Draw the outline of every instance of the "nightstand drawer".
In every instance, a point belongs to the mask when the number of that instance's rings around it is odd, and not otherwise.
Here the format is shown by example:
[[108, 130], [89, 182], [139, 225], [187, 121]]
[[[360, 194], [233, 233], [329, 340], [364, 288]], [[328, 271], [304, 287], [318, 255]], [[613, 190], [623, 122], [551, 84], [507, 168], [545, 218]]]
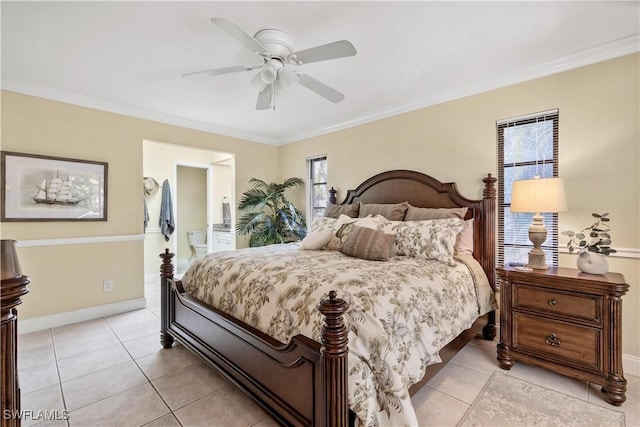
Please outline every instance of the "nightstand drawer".
[[601, 324], [602, 301], [602, 297], [595, 295], [583, 295], [561, 292], [519, 284], [514, 287], [514, 308], [530, 308], [592, 321]]
[[601, 370], [601, 331], [597, 329], [575, 325], [563, 322], [555, 321], [519, 313], [513, 313], [513, 349], [528, 350], [541, 356], [545, 354], [563, 359], [576, 365], [595, 370]]

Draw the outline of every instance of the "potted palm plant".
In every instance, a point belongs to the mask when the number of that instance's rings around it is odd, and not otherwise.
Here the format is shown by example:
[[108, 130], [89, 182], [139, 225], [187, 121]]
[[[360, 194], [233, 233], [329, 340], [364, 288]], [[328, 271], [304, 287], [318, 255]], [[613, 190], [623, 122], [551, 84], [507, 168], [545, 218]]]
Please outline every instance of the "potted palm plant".
[[298, 209], [284, 195], [285, 190], [305, 184], [301, 178], [287, 178], [283, 183], [268, 183], [256, 178], [251, 178], [247, 183], [252, 187], [244, 192], [238, 205], [238, 209], [242, 212], [236, 225], [236, 232], [240, 235], [250, 235], [249, 245], [253, 247], [258, 246], [264, 246], [276, 243], [286, 243], [300, 240], [306, 236], [306, 224], [304, 218]]

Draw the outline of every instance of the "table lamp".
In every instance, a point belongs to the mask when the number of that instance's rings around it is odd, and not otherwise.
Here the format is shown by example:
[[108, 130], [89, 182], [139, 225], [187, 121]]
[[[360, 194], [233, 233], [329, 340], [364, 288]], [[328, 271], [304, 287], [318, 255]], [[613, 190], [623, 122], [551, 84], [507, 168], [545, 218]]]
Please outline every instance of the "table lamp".
[[545, 260], [545, 255], [541, 247], [547, 237], [547, 231], [541, 213], [554, 213], [566, 211], [567, 207], [563, 180], [559, 178], [535, 178], [526, 180], [518, 180], [513, 182], [511, 201], [511, 212], [518, 213], [534, 213], [533, 221], [528, 230], [528, 236], [534, 247], [529, 253], [529, 260], [527, 267], [535, 269], [545, 270], [549, 268]]

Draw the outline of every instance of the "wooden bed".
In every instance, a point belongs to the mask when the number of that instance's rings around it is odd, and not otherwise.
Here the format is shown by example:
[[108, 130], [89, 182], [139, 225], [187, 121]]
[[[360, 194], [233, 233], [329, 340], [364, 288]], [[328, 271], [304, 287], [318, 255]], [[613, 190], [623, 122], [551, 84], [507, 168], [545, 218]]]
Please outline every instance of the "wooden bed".
[[[185, 292], [180, 281], [173, 279], [172, 253], [167, 250], [161, 256], [161, 342], [164, 348], [170, 348], [175, 339], [202, 358], [262, 407], [276, 420], [284, 425], [343, 427], [353, 423], [353, 415], [347, 407], [347, 362], [348, 346], [347, 331], [341, 320], [348, 306], [334, 291], [318, 305], [325, 319], [321, 343], [301, 335], [294, 336], [289, 343], [284, 344], [246, 324], [192, 297]], [[358, 202], [367, 203], [397, 203], [408, 201], [412, 206], [438, 208], [468, 207], [466, 219], [474, 218], [474, 257], [478, 260], [495, 291], [495, 178], [489, 175], [482, 180], [484, 184], [483, 199], [471, 200], [460, 195], [454, 183], [442, 183], [431, 177], [418, 172], [403, 170], [395, 170], [381, 173], [366, 180], [354, 190], [349, 190], [342, 204]], [[495, 311], [477, 319], [472, 328], [465, 331], [439, 352], [444, 363], [429, 366], [423, 379], [410, 388], [411, 396], [454, 356], [465, 344], [482, 330], [485, 339], [492, 340], [495, 336]]]

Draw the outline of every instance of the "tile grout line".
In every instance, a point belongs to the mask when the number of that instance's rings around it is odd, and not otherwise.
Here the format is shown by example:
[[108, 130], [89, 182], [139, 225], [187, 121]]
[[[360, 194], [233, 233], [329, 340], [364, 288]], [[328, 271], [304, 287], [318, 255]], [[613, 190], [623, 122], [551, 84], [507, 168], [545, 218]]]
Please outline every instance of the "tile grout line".
[[57, 356], [52, 330], [53, 329], [49, 328], [49, 334], [51, 338], [52, 348], [54, 355], [54, 359], [56, 366], [56, 373], [58, 377], [58, 384], [60, 391], [62, 400], [63, 410], [66, 411], [67, 417], [65, 421], [66, 425], [69, 426], [70, 412], [67, 407], [64, 390], [63, 390], [61, 377], [60, 374]]
[[[138, 370], [142, 373], [147, 382], [152, 388], [156, 394], [161, 400], [169, 412], [167, 413], [173, 415], [177, 421], [177, 418], [165, 400], [154, 385], [151, 380], [140, 366], [137, 361], [129, 351], [124, 344], [117, 332], [113, 328], [111, 324], [103, 316], [103, 318], [112, 332], [113, 332], [117, 339], [133, 362]], [[154, 421], [167, 415], [168, 414], [164, 414], [159, 417], [142, 425], [148, 424]], [[182, 425], [178, 420], [178, 422], [182, 427]], [[145, 308], [144, 310], [149, 310]]]

